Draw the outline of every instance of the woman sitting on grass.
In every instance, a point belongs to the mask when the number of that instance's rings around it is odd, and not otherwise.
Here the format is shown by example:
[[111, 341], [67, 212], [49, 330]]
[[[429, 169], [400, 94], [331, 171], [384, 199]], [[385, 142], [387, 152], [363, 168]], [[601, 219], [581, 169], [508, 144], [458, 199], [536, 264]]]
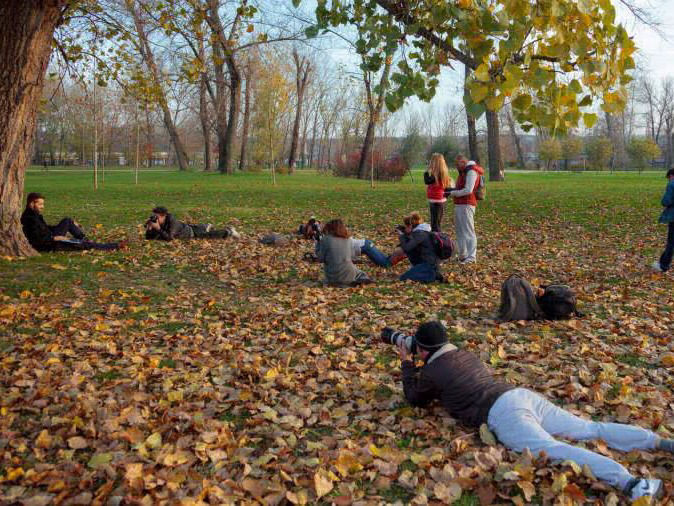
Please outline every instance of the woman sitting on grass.
[[316, 254], [318, 261], [323, 262], [326, 281], [331, 286], [355, 286], [374, 282], [366, 274], [355, 267], [352, 260], [353, 250], [352, 240], [349, 235], [348, 231], [341, 219], [334, 219], [325, 224], [322, 237], [316, 246]]

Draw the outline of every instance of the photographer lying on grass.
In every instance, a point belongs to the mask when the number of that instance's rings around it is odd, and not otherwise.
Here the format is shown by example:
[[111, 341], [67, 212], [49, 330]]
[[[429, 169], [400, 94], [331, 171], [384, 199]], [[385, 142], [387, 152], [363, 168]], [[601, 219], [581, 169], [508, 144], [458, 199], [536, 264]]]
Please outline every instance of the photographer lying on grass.
[[[674, 452], [674, 440], [661, 438], [651, 431], [635, 426], [613, 423], [594, 422], [580, 418], [556, 406], [535, 392], [493, 379], [491, 372], [474, 353], [459, 349], [448, 341], [445, 327], [439, 321], [430, 321], [421, 325], [414, 336], [408, 336], [389, 328], [382, 330], [381, 337], [383, 342], [397, 345], [402, 362], [404, 396], [412, 406], [424, 407], [437, 398], [450, 415], [465, 425], [479, 427], [485, 422], [503, 445], [512, 450], [520, 452], [527, 448], [535, 455], [543, 452], [554, 461], [573, 460], [580, 466], [587, 465], [597, 478], [621, 490], [633, 500], [642, 497], [659, 497], [663, 492], [662, 481], [658, 479], [636, 478], [622, 465], [605, 456], [556, 440], [555, 436], [573, 440], [603, 440], [612, 448], [624, 451], [636, 449]], [[415, 352], [425, 362], [421, 368], [416, 368], [412, 357]]]
[[153, 209], [152, 214], [145, 224], [146, 228], [146, 239], [150, 240], [154, 239], [159, 240], [170, 241], [174, 239], [199, 239], [203, 238], [210, 239], [224, 239], [230, 237], [237, 239], [241, 237], [234, 227], [226, 227], [220, 230], [214, 229], [211, 224], [187, 224], [177, 220], [164, 206], [158, 206]]

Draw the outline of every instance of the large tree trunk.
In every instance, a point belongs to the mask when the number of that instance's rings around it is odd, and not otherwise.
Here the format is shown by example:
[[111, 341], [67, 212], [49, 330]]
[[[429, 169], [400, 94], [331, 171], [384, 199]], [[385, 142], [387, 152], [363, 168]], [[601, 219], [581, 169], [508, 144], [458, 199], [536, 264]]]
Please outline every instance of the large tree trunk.
[[205, 81], [207, 77], [204, 73], [201, 77], [200, 88], [200, 104], [199, 113], [202, 130], [202, 134], [204, 139], [204, 171], [210, 171], [212, 167], [211, 160], [211, 139], [208, 112], [208, 107], [206, 93], [206, 86]]
[[[475, 118], [466, 110], [467, 129], [468, 135], [469, 154], [469, 158], [479, 163], [479, 155], [477, 139], [476, 124]], [[466, 83], [470, 75], [471, 69], [466, 65], [465, 70], [464, 83]], [[469, 94], [468, 88], [464, 85], [464, 94]]]
[[163, 113], [164, 124], [168, 132], [175, 150], [177, 160], [180, 170], [187, 170], [189, 161], [186, 151], [176, 128], [165, 94], [161, 75], [157, 66], [143, 25], [143, 21], [132, 0], [126, 0], [128, 9], [132, 14], [139, 41], [139, 48], [147, 66], [151, 74], [156, 87], [159, 91], [158, 101]]
[[20, 222], [25, 169], [29, 162], [34, 137], [36, 112], [42, 92], [45, 74], [52, 48], [52, 38], [55, 29], [62, 19], [62, 11], [67, 4], [66, 0], [36, 0], [15, 2], [0, 2], [0, 97], [0, 254], [10, 256], [31, 256], [37, 254], [24, 236]]
[[500, 129], [499, 126], [498, 112], [488, 110], [486, 113], [488, 144], [489, 181], [503, 181], [503, 176], [501, 169]]
[[[204, 142], [204, 171], [211, 171], [211, 141], [210, 128], [208, 114], [208, 103], [207, 99], [208, 83], [208, 76], [206, 72], [203, 72], [200, 77], [199, 100], [199, 112], [200, 120]], [[205, 50], [203, 37], [199, 37], [199, 55], [200, 61], [205, 63]]]
[[218, 154], [218, 169], [223, 173], [221, 161], [224, 160], [226, 131], [227, 131], [227, 105], [226, 94], [227, 90], [226, 85], [223, 59], [220, 48], [217, 42], [213, 46], [214, 71], [216, 84], [216, 99], [214, 104], [216, 119], [216, 127]]
[[295, 63], [296, 75], [296, 83], [297, 101], [296, 112], [293, 126], [290, 152], [288, 162], [288, 169], [289, 173], [293, 173], [295, 167], [298, 147], [299, 143], [299, 136], [300, 124], [302, 117], [303, 100], [306, 87], [311, 69], [311, 63], [304, 57], [300, 58], [296, 50], [293, 50], [293, 58]]
[[366, 77], [365, 82], [369, 113], [368, 124], [359, 162], [358, 173], [359, 179], [368, 179], [367, 157], [371, 150], [373, 145], [376, 125], [383, 109], [385, 94], [388, 87], [390, 71], [392, 63], [392, 55], [386, 54], [386, 61], [379, 85], [379, 94], [375, 103], [369, 79]]
[[230, 97], [228, 121], [224, 139], [224, 145], [221, 154], [221, 158], [219, 162], [219, 170], [224, 173], [233, 174], [233, 154], [236, 128], [238, 120], [240, 108], [241, 90], [241, 77], [232, 54], [226, 58], [230, 79]]
[[[208, 0], [208, 10], [206, 19], [214, 35], [214, 57], [216, 65], [216, 82], [218, 89], [218, 149], [219, 153], [218, 170], [222, 173], [232, 174], [233, 151], [236, 129], [240, 110], [241, 88], [242, 82], [241, 75], [235, 56], [235, 39], [238, 33], [241, 21], [242, 12], [238, 11], [232, 24], [229, 37], [226, 36], [219, 12], [220, 0]], [[218, 67], [224, 59], [229, 76], [229, 110], [226, 127], [221, 123], [224, 119], [224, 79], [222, 75], [222, 65], [218, 71]]]
[[[310, 146], [309, 157], [308, 163], [309, 167], [313, 167], [314, 155], [315, 151], [316, 139], [316, 134], [318, 126], [318, 121], [319, 109], [318, 104], [314, 112], [314, 116], [312, 132], [312, 137]], [[319, 141], [320, 143], [320, 138]]]
[[244, 113], [242, 129], [239, 165], [239, 170], [243, 171], [246, 169], [247, 161], [247, 149], [250, 124], [251, 102], [251, 98], [253, 83], [253, 73], [250, 63], [246, 71], [246, 84], [244, 96]]

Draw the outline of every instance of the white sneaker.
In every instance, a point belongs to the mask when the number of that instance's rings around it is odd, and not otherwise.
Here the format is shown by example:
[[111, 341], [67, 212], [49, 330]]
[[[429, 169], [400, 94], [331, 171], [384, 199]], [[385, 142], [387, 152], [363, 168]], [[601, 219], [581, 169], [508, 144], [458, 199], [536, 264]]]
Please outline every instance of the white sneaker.
[[240, 233], [233, 227], [228, 227], [230, 228], [231, 236], [232, 237], [235, 239], [240, 239]]
[[642, 478], [634, 485], [629, 493], [631, 501], [634, 501], [642, 497], [650, 497], [656, 499], [663, 495], [663, 485], [661, 480], [657, 479], [650, 479]]
[[205, 227], [205, 229], [207, 233], [213, 230], [213, 225], [211, 223], [207, 223]]
[[651, 266], [652, 269], [657, 272], [665, 272], [662, 268], [659, 261], [655, 261]]

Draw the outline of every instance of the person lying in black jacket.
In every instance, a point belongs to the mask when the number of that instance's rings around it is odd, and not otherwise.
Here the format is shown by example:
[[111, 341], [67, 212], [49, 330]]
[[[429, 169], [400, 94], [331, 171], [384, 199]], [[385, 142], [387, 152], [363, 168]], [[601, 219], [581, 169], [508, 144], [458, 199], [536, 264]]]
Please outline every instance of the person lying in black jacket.
[[230, 237], [237, 239], [240, 238], [240, 234], [232, 227], [226, 227], [220, 230], [216, 229], [210, 224], [188, 224], [180, 221], [167, 211], [167, 207], [159, 206], [153, 209], [151, 217], [146, 221], [146, 239], [151, 240], [155, 239], [157, 240], [170, 241], [174, 239], [213, 238], [217, 238], [224, 239]]
[[[556, 439], [558, 437], [568, 440], [603, 440], [609, 447], [622, 451], [630, 451], [635, 449], [674, 452], [674, 440], [662, 438], [650, 430], [637, 426], [588, 420], [575, 415], [559, 407], [534, 391], [498, 380], [474, 353], [456, 347], [448, 341], [446, 330], [440, 321], [429, 321], [419, 326], [414, 336], [406, 336], [389, 328], [384, 329], [381, 335], [383, 342], [397, 344], [401, 360], [403, 389], [406, 400], [413, 406], [424, 407], [436, 399], [454, 419], [466, 425], [477, 428], [485, 423], [504, 446], [519, 453], [528, 448], [535, 457], [542, 452], [553, 461], [573, 461], [581, 467], [587, 466], [597, 478], [621, 490], [633, 501], [641, 497], [657, 497], [663, 494], [662, 480], [636, 477], [621, 464], [608, 457]], [[415, 357], [423, 361], [423, 366], [418, 369], [415, 365]], [[411, 355], [416, 349], [417, 357]]]
[[97, 243], [87, 240], [81, 226], [69, 217], [64, 218], [56, 225], [47, 225], [42, 213], [45, 205], [45, 197], [39, 193], [33, 192], [28, 194], [26, 207], [21, 217], [21, 223], [24, 234], [33, 248], [40, 252], [65, 251], [79, 251], [92, 249], [103, 250], [114, 250], [126, 248], [126, 241], [107, 243]]

